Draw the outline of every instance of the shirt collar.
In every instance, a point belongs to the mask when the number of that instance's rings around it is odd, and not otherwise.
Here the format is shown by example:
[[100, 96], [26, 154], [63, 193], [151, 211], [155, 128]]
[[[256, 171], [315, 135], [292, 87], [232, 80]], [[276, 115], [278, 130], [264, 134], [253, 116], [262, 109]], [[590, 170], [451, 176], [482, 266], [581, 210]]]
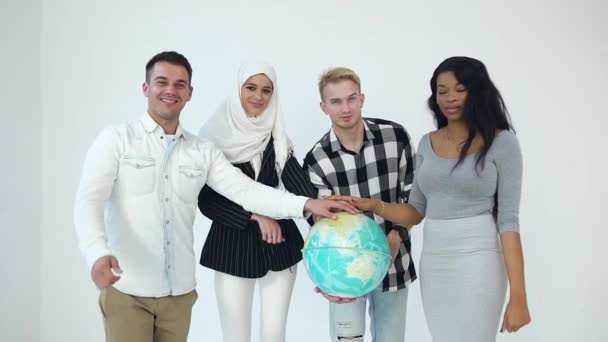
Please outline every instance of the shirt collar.
[[[330, 130], [329, 141], [329, 145], [333, 152], [337, 152], [341, 150], [342, 146], [338, 139], [332, 126]], [[368, 122], [364, 119], [362, 119], [364, 127], [363, 145], [365, 145], [367, 141], [372, 141], [375, 139], [375, 135], [369, 127]], [[369, 123], [372, 124], [374, 123]]]
[[[162, 129], [158, 123], [152, 119], [152, 118], [148, 112], [145, 112], [142, 116], [140, 120], [146, 132], [150, 134], [157, 130], [161, 130], [161, 131], [163, 135]], [[186, 140], [187, 136], [182, 128], [181, 122], [179, 122], [176, 131], [175, 136], [179, 138], [184, 138]]]

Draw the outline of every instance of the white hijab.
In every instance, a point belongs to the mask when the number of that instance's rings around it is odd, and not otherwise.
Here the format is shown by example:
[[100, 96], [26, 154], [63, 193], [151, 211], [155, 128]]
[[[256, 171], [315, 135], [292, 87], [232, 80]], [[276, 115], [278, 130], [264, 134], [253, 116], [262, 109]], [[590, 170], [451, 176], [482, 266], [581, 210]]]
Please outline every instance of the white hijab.
[[[287, 136], [285, 131], [283, 115], [279, 107], [278, 85], [274, 68], [266, 63], [246, 63], [239, 68], [236, 96], [229, 96], [220, 106], [214, 115], [204, 124], [199, 133], [200, 137], [212, 141], [224, 154], [231, 163], [241, 163], [251, 161], [254, 157], [263, 153], [271, 136], [274, 137], [274, 145], [276, 160], [275, 167], [280, 178], [283, 167], [293, 151], [293, 144]], [[244, 83], [251, 77], [258, 74], [264, 74], [270, 79], [273, 85], [273, 93], [267, 108], [255, 118], [248, 116], [241, 103], [241, 90]]]

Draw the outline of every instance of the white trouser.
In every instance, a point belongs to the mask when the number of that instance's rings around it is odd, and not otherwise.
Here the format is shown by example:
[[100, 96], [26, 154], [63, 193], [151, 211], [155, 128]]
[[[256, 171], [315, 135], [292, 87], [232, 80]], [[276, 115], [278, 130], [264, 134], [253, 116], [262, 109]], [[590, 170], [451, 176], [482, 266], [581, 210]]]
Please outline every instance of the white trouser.
[[286, 323], [291, 296], [297, 271], [296, 265], [278, 272], [269, 271], [263, 278], [254, 279], [238, 277], [215, 271], [215, 289], [224, 342], [249, 342], [251, 337], [252, 304], [255, 285], [258, 281], [260, 297], [260, 341], [267, 342], [285, 342]]

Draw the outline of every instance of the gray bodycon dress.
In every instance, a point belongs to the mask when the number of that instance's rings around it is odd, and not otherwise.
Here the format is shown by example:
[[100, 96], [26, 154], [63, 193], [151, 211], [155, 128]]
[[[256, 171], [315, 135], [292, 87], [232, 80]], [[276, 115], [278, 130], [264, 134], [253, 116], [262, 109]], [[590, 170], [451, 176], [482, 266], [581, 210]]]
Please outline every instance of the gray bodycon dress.
[[[460, 166], [453, 170], [457, 160], [442, 158], [435, 154], [431, 144], [430, 133], [422, 137], [417, 151], [415, 177], [409, 201], [419, 212], [425, 215], [423, 246], [420, 268], [421, 293], [427, 323], [434, 342], [484, 342], [495, 341], [501, 319], [507, 284], [506, 274], [498, 237], [499, 233], [519, 230], [518, 214], [521, 189], [522, 163], [521, 151], [516, 136], [511, 131], [501, 131], [496, 137], [485, 158], [485, 168], [475, 171], [476, 154], [468, 155]], [[497, 216], [491, 214], [497, 202]]]

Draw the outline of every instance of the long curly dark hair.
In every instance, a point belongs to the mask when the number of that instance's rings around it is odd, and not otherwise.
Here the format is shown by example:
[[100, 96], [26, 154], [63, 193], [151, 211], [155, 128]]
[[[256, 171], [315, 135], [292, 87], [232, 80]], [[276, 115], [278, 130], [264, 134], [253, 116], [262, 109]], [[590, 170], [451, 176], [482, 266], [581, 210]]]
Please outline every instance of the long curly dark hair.
[[475, 167], [483, 169], [485, 162], [485, 157], [495, 138], [497, 129], [509, 130], [514, 131], [512, 126], [507, 108], [500, 93], [493, 83], [485, 66], [481, 61], [468, 57], [457, 56], [448, 58], [439, 64], [435, 70], [430, 81], [431, 94], [427, 102], [433, 114], [438, 129], [447, 126], [447, 120], [437, 104], [437, 79], [440, 73], [452, 71], [460, 84], [466, 87], [468, 93], [464, 109], [464, 118], [468, 132], [468, 136], [460, 152], [460, 156], [454, 168], [458, 167], [464, 160], [475, 136], [479, 131], [484, 143], [476, 158]]

